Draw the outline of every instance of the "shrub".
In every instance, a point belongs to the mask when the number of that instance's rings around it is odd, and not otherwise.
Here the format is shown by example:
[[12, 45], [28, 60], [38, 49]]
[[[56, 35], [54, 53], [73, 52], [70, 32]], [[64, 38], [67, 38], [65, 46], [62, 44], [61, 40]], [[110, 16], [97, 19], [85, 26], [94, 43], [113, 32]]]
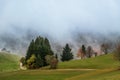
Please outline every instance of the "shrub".
[[36, 58], [34, 54], [30, 57], [31, 58], [27, 60], [27, 68], [30, 69], [35, 69], [36, 67], [35, 62]]
[[52, 55], [48, 55], [44, 58], [46, 59], [46, 64], [47, 62], [50, 66], [50, 69], [56, 69], [57, 68], [58, 60]]
[[22, 57], [20, 60], [20, 61], [22, 64], [23, 67], [25, 64], [25, 57]]

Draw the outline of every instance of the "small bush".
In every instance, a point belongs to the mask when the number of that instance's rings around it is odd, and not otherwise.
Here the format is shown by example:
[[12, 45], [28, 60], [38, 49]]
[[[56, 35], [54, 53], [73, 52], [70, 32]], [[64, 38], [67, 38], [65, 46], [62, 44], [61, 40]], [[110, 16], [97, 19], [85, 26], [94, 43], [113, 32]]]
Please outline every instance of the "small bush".
[[46, 58], [46, 62], [50, 65], [50, 69], [56, 69], [57, 68], [58, 60], [52, 55], [48, 55], [44, 58]]
[[23, 67], [25, 64], [25, 57], [22, 57], [20, 60], [20, 61], [22, 64]]
[[36, 67], [35, 62], [36, 58], [34, 54], [30, 57], [31, 58], [27, 60], [27, 65], [26, 65], [28, 69], [35, 69]]

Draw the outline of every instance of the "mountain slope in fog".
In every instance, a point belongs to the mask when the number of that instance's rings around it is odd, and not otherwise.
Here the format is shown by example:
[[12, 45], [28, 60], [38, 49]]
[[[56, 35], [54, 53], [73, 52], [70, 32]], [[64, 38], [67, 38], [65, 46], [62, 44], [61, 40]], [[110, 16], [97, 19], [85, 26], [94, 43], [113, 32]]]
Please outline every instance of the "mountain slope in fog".
[[6, 48], [11, 51], [15, 53], [19, 53], [20, 54], [25, 55], [27, 48], [31, 40], [40, 35], [40, 36], [47, 37], [50, 41], [53, 51], [58, 54], [61, 53], [62, 49], [65, 45], [67, 43], [69, 43], [71, 47], [74, 54], [76, 54], [78, 49], [80, 48], [83, 43], [86, 47], [90, 45], [93, 47], [101, 48], [100, 47], [100, 45], [103, 43], [109, 43], [113, 46], [114, 46], [113, 44], [120, 39], [120, 34], [116, 33], [111, 33], [103, 34], [99, 33], [83, 32], [78, 32], [74, 31], [69, 34], [70, 36], [62, 38], [63, 39], [59, 39], [54, 36], [52, 36], [48, 34], [41, 34], [38, 32], [33, 30], [29, 30], [25, 31], [27, 30], [15, 29], [17, 30], [16, 32], [18, 33], [13, 33], [9, 32], [0, 34], [0, 45], [1, 43], [0, 48], [3, 49], [1, 48]]

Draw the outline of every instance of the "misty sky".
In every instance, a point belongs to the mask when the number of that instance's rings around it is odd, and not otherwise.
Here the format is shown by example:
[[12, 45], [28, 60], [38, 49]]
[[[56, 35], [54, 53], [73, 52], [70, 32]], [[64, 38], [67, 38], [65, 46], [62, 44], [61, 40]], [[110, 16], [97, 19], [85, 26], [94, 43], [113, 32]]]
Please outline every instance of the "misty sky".
[[22, 32], [19, 32], [17, 33], [16, 29], [21, 30], [26, 30], [31, 29], [36, 31], [41, 34], [44, 33], [44, 34], [48, 34], [53, 36], [57, 36], [61, 37], [66, 36], [71, 32], [74, 30], [76, 30], [80, 32], [88, 31], [103, 32], [119, 32], [120, 30], [120, 0], [0, 0], [0, 34], [8, 32], [9, 33], [13, 33], [22, 34]]

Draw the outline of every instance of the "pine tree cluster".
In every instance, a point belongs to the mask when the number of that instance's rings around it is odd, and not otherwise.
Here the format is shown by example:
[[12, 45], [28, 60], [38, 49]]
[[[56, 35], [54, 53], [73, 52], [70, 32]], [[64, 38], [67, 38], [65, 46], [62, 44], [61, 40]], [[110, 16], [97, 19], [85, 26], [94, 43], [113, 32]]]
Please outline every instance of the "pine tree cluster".
[[[48, 39], [47, 38], [39, 37], [41, 36], [38, 37], [34, 40], [32, 40], [28, 48], [25, 59], [27, 59], [25, 61], [28, 68], [32, 69], [37, 68], [44, 67], [42, 66], [47, 66], [48, 65], [45, 59], [45, 56], [48, 55], [53, 55], [53, 50], [52, 52], [51, 47]], [[34, 60], [30, 60], [31, 58], [32, 57], [34, 56], [34, 59], [33, 57]]]

